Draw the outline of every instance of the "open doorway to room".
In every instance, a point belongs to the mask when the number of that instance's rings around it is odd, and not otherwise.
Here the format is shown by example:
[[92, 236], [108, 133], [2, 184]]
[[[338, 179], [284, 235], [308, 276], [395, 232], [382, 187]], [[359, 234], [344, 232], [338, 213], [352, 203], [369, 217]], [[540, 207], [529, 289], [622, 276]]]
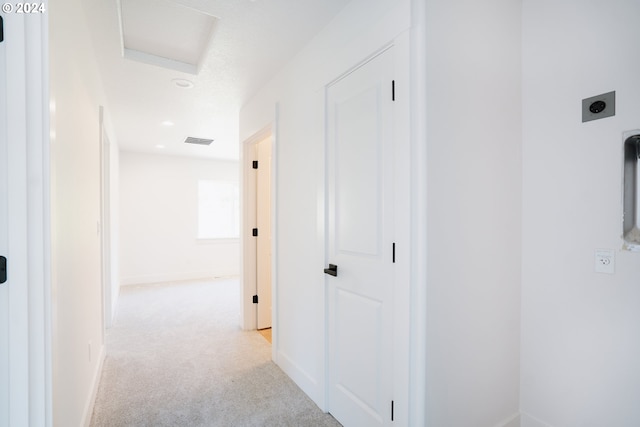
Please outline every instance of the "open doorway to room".
[[120, 255], [119, 278], [122, 286], [218, 278], [238, 277], [240, 264], [239, 241], [240, 211], [239, 207], [238, 162], [234, 160], [202, 159], [167, 155], [121, 151], [119, 161], [120, 240], [119, 251]]
[[243, 211], [243, 227], [242, 231], [243, 255], [242, 265], [243, 329], [257, 329], [268, 341], [272, 343], [273, 309], [272, 288], [274, 275], [273, 266], [273, 227], [272, 222], [273, 202], [273, 134], [270, 125], [244, 142], [242, 170], [244, 200]]

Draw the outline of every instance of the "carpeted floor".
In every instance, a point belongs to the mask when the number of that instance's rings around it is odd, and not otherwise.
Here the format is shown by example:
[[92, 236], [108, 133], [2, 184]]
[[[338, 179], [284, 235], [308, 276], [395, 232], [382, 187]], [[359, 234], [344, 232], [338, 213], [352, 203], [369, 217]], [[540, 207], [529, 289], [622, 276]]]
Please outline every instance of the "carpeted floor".
[[271, 346], [259, 333], [242, 331], [239, 327], [238, 280], [216, 280], [122, 287], [115, 324], [107, 332], [107, 353], [91, 423], [91, 427], [150, 426], [178, 426], [182, 427], [203, 426], [341, 426], [329, 415], [324, 413], [270, 360]]

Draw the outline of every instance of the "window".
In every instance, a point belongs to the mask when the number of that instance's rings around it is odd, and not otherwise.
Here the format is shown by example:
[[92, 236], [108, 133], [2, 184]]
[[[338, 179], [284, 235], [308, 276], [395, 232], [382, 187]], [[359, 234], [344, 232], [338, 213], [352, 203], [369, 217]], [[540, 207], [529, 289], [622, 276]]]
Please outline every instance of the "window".
[[239, 238], [239, 194], [238, 183], [225, 181], [198, 180], [198, 239], [212, 239]]

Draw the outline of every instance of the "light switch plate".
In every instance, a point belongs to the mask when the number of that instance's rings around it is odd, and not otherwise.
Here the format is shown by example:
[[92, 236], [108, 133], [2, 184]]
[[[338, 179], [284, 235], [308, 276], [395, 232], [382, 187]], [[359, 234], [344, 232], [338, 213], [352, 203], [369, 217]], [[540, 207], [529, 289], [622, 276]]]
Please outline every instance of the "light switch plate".
[[609, 274], [614, 274], [615, 268], [615, 254], [613, 250], [609, 249], [596, 249], [595, 254], [595, 272]]
[[615, 114], [615, 91], [610, 92], [588, 98], [582, 100], [582, 122], [586, 122], [616, 115]]

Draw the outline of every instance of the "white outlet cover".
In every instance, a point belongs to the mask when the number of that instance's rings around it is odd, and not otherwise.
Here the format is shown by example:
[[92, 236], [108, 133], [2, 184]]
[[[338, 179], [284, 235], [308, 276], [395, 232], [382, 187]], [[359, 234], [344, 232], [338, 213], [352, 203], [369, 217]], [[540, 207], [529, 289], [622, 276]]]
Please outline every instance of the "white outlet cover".
[[595, 272], [609, 274], [614, 274], [615, 270], [615, 254], [614, 250], [608, 249], [596, 249], [595, 254], [595, 265], [594, 263]]

